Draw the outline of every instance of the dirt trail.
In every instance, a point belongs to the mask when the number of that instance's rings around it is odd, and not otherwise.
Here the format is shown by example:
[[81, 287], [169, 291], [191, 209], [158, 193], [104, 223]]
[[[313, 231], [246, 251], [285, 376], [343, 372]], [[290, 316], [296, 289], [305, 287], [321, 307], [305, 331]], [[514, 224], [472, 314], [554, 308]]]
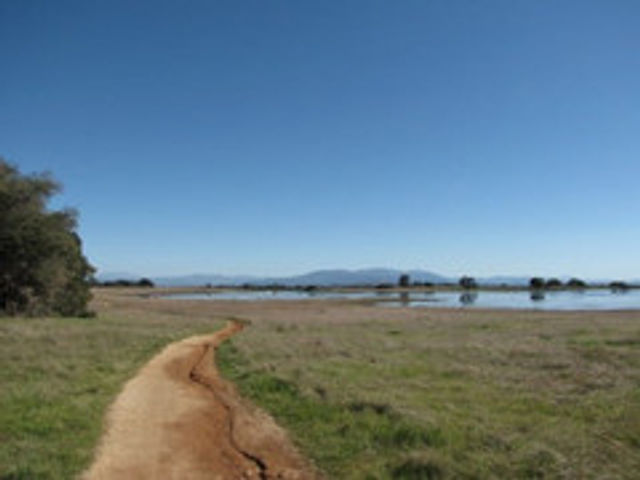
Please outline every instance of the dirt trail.
[[106, 428], [94, 462], [81, 478], [94, 480], [139, 479], [308, 479], [317, 478], [310, 467], [295, 450], [284, 431], [267, 415], [244, 402], [236, 392], [233, 386], [220, 377], [214, 364], [214, 351], [219, 344], [243, 328], [239, 322], [229, 322], [226, 327], [211, 335], [195, 336], [169, 345], [128, 382], [111, 407], [106, 420]]

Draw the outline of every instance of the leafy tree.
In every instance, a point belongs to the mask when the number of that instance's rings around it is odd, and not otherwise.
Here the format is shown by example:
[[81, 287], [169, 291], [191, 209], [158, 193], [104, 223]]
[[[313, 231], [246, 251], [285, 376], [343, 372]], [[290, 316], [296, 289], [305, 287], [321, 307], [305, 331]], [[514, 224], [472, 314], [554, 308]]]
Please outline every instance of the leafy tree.
[[477, 284], [476, 280], [472, 277], [466, 276], [464, 276], [460, 278], [459, 283], [460, 286], [465, 289], [472, 289], [477, 288]]
[[572, 288], [584, 288], [587, 286], [586, 282], [580, 279], [576, 278], [572, 278], [567, 282], [567, 286], [568, 286]]
[[155, 286], [152, 280], [148, 279], [150, 278], [142, 277], [137, 283], [138, 286], [143, 287], [153, 287]]
[[545, 287], [545, 280], [541, 277], [532, 277], [529, 283], [531, 288], [536, 289], [540, 289]]
[[399, 278], [398, 285], [401, 287], [408, 287], [410, 283], [410, 276], [407, 274], [402, 274]]
[[614, 281], [610, 283], [609, 284], [610, 289], [611, 289], [615, 291], [625, 291], [629, 289], [630, 287], [628, 284], [622, 281]]
[[562, 286], [562, 281], [557, 278], [551, 278], [546, 281], [546, 287], [549, 288], [558, 288]]
[[69, 209], [53, 211], [47, 209], [47, 201], [60, 190], [60, 185], [47, 174], [24, 176], [16, 168], [0, 157], [0, 312], [13, 315], [17, 314], [38, 315], [56, 314], [66, 316], [87, 314], [87, 304], [90, 298], [89, 282], [94, 269], [82, 254], [81, 241], [76, 232], [76, 212]]

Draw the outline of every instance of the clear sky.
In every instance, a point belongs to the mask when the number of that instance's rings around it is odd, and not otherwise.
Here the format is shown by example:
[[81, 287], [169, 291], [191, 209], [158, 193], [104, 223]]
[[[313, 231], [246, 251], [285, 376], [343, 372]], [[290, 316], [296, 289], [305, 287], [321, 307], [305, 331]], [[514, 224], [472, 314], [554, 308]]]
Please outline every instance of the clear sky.
[[640, 278], [640, 1], [590, 0], [248, 1], [65, 1], [5, 0], [0, 3], [0, 154], [27, 172], [50, 170], [66, 189], [54, 204], [78, 207], [86, 254], [101, 271], [125, 271], [146, 275], [210, 272], [233, 274], [291, 274], [319, 268], [380, 266], [428, 269], [450, 275], [532, 274]]

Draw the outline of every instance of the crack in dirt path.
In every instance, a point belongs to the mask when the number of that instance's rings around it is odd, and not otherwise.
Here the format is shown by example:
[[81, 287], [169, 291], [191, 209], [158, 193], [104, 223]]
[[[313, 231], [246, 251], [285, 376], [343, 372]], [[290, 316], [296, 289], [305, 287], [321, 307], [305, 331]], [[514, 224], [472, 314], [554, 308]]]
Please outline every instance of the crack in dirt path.
[[215, 380], [201, 373], [208, 371], [207, 365], [210, 365], [212, 360], [209, 354], [213, 349], [208, 346], [204, 346], [202, 356], [191, 372], [190, 377], [193, 381], [209, 391], [226, 410], [227, 414], [229, 438], [229, 442], [232, 447], [246, 458], [251, 461], [257, 466], [260, 480], [265, 480], [268, 478], [266, 473], [267, 467], [265, 463], [258, 457], [241, 448], [236, 442], [234, 436], [234, 414], [232, 408], [218, 391], [221, 386], [215, 384]]
[[220, 376], [214, 363], [215, 348], [222, 342], [242, 329], [243, 325], [237, 321], [229, 321], [226, 327], [211, 335], [195, 336], [169, 345], [144, 366], [136, 376], [127, 383], [110, 408], [106, 418], [105, 429], [94, 462], [81, 478], [89, 480], [140, 479], [286, 479], [297, 480], [319, 478], [313, 470], [294, 448], [284, 431], [267, 415], [244, 401], [237, 393], [234, 387]]

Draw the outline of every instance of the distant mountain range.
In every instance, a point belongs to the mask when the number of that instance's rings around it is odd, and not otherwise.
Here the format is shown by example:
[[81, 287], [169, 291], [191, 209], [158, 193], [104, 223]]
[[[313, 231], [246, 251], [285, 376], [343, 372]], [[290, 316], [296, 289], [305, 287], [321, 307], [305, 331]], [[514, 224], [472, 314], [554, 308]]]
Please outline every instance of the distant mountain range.
[[[319, 270], [299, 275], [283, 277], [235, 276], [212, 274], [197, 274], [181, 276], [172, 276], [152, 277], [153, 282], [159, 286], [200, 286], [210, 284], [216, 286], [220, 285], [237, 286], [248, 283], [254, 285], [262, 285], [277, 284], [287, 286], [305, 285], [328, 286], [372, 285], [389, 283], [396, 284], [400, 276], [405, 273], [409, 275], [411, 282], [429, 282], [434, 284], [457, 283], [460, 278], [446, 276], [424, 270], [403, 270], [383, 268], [371, 268], [355, 270], [339, 269]], [[482, 278], [476, 277], [477, 282], [482, 285], [508, 285], [512, 286], [527, 285], [531, 277], [517, 276], [494, 276]], [[98, 273], [97, 278], [101, 281], [110, 281], [118, 279], [137, 280], [142, 276], [121, 272]]]
[[445, 283], [451, 280], [433, 272], [418, 270], [401, 271], [393, 269], [375, 268], [371, 269], [353, 270], [340, 269], [330, 270], [319, 270], [296, 276], [277, 278], [260, 279], [257, 283], [263, 284], [277, 283], [289, 286], [294, 285], [342, 286], [357, 285], [373, 285], [385, 283], [396, 284], [400, 276], [405, 273], [409, 275], [412, 281], [438, 283]]

